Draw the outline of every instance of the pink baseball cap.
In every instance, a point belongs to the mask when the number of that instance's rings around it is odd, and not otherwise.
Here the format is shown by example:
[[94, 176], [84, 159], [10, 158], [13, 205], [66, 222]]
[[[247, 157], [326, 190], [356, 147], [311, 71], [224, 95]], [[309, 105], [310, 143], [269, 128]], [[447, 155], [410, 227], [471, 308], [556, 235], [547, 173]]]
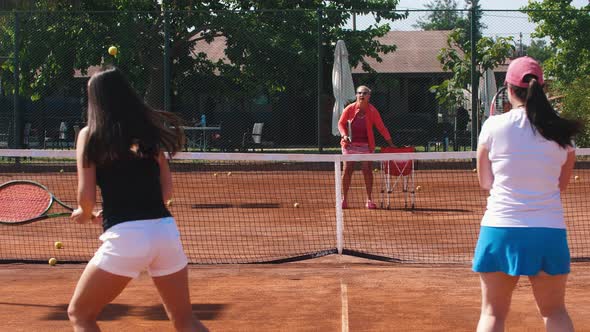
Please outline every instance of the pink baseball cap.
[[529, 82], [524, 81], [525, 76], [530, 75], [535, 76], [540, 85], [544, 84], [543, 72], [538, 62], [534, 58], [527, 56], [523, 56], [515, 59], [511, 61], [508, 68], [505, 81], [510, 84], [519, 87], [526, 88], [529, 86]]

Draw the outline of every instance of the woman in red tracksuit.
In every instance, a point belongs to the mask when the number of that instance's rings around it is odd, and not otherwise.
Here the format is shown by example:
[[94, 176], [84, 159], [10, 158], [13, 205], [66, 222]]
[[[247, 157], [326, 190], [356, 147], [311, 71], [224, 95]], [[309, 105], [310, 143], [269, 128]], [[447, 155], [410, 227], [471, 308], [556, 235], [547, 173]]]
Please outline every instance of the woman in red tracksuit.
[[[377, 109], [369, 102], [371, 94], [371, 90], [365, 86], [358, 86], [356, 94], [356, 102], [347, 106], [343, 111], [338, 124], [341, 137], [342, 154], [360, 154], [373, 153], [375, 149], [375, 140], [372, 127], [376, 127], [379, 132], [385, 139], [388, 144], [393, 147], [391, 136], [388, 130], [385, 126]], [[377, 206], [372, 200], [373, 175], [371, 171], [371, 161], [362, 161], [361, 166], [365, 183], [367, 197], [366, 208], [374, 210]], [[342, 209], [348, 208], [347, 200], [352, 176], [354, 169], [354, 161], [345, 162], [344, 171], [342, 179], [343, 183], [343, 192]], [[347, 132], [350, 128], [352, 133]]]

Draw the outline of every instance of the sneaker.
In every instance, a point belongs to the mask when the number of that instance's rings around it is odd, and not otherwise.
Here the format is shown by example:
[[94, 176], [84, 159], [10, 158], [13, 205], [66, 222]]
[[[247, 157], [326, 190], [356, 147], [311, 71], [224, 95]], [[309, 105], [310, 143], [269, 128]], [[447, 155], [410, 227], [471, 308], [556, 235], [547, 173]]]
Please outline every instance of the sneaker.
[[369, 200], [368, 202], [367, 200], [366, 207], [368, 209], [377, 209], [377, 205], [373, 202]]
[[342, 209], [347, 209], [348, 207], [347, 203], [346, 201], [342, 201], [341, 205]]

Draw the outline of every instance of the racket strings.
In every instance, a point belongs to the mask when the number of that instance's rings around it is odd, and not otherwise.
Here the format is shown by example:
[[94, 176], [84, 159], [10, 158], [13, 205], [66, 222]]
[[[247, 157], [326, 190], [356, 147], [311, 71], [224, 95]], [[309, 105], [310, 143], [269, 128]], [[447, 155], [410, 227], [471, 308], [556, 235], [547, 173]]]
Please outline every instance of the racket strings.
[[44, 189], [33, 185], [21, 184], [10, 185], [0, 188], [0, 220], [6, 222], [16, 222], [31, 219], [41, 215], [48, 209], [51, 203], [51, 195]]

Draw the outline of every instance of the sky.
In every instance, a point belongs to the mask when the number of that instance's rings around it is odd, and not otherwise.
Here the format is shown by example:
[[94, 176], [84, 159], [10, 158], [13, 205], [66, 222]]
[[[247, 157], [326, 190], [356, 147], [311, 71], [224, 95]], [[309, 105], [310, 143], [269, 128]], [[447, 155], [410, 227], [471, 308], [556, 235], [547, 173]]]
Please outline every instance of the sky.
[[[502, 37], [513, 36], [517, 43], [522, 39], [524, 44], [529, 44], [531, 39], [530, 34], [534, 31], [535, 25], [529, 21], [527, 15], [516, 11], [527, 4], [529, 0], [480, 0], [481, 9], [506, 10], [516, 10], [513, 12], [484, 12], [482, 21], [487, 27], [483, 32], [484, 36], [495, 37]], [[393, 30], [417, 30], [414, 26], [419, 18], [425, 19], [428, 13], [422, 12], [410, 12], [410, 16], [405, 20], [392, 22], [390, 25]], [[397, 8], [401, 10], [410, 9], [426, 9], [425, 5], [434, 1], [432, 0], [400, 0]], [[357, 17], [357, 27], [361, 29], [374, 22], [372, 17]], [[580, 8], [588, 5], [590, 0], [573, 0], [572, 5], [577, 8]], [[458, 6], [461, 10], [465, 8], [465, 2], [462, 0], [457, 0]]]
[[[526, 0], [481, 0], [480, 4], [483, 9], [518, 9], [529, 2]], [[427, 3], [431, 2], [431, 0], [400, 0], [398, 7], [400, 9], [424, 9]], [[571, 3], [578, 8], [584, 6], [588, 4], [588, 0], [575, 0]], [[463, 7], [464, 1], [458, 0], [459, 7]]]

